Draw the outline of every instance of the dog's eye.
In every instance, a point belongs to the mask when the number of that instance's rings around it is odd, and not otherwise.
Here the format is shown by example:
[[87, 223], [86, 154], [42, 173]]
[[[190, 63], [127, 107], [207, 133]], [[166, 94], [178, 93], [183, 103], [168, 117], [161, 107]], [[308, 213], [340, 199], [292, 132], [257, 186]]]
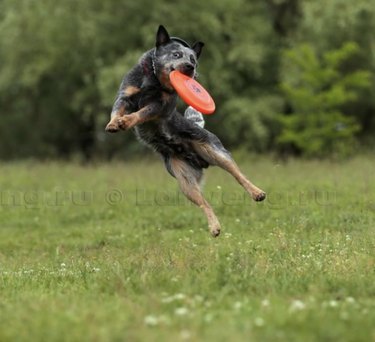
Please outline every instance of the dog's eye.
[[177, 59], [182, 57], [182, 53], [180, 52], [174, 52], [173, 55], [173, 57]]
[[194, 65], [196, 64], [196, 61], [193, 55], [191, 55], [190, 58], [191, 63]]

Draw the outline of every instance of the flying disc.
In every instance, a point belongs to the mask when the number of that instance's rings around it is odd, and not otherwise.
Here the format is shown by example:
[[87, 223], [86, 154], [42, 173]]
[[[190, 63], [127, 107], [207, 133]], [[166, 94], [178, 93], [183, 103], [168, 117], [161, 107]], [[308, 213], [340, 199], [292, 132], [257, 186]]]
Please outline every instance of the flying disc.
[[183, 101], [195, 109], [204, 114], [212, 114], [215, 110], [215, 104], [212, 98], [208, 92], [197, 81], [190, 77], [174, 69], [169, 75], [171, 83], [174, 88]]

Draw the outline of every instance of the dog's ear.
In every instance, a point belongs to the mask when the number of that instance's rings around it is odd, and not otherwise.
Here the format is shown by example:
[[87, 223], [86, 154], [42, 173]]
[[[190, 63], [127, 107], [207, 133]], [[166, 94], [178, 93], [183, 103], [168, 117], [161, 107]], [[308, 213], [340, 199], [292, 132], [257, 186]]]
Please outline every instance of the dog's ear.
[[192, 46], [192, 50], [194, 50], [197, 56], [198, 59], [200, 55], [203, 47], [204, 45], [204, 43], [202, 42], [197, 42]]
[[160, 25], [157, 32], [156, 37], [156, 47], [158, 47], [162, 45], [166, 44], [170, 41], [170, 37], [167, 31], [163, 25]]

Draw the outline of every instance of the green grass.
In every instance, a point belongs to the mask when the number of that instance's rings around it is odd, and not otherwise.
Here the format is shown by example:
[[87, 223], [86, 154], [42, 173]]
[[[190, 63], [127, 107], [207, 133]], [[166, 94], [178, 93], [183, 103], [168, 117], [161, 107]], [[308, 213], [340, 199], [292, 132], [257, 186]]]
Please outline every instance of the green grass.
[[375, 159], [361, 157], [344, 163], [292, 161], [285, 165], [269, 160], [251, 160], [240, 164], [244, 172], [269, 194], [264, 203], [253, 203], [230, 176], [217, 168], [209, 169], [205, 190], [223, 226], [221, 237], [215, 239], [210, 236], [203, 213], [185, 201], [178, 191], [175, 182], [158, 162], [113, 164], [86, 167], [70, 164], [13, 163], [0, 165], [0, 341], [313, 341], [375, 341], [375, 219]]

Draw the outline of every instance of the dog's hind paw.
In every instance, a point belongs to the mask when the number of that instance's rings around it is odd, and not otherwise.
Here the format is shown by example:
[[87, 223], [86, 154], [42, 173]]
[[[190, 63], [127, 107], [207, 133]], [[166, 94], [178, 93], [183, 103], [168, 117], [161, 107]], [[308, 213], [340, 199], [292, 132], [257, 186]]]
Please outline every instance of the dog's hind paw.
[[266, 197], [266, 193], [263, 191], [258, 192], [260, 193], [256, 193], [252, 195], [253, 199], [258, 202], [263, 201]]
[[216, 228], [214, 229], [210, 229], [210, 232], [213, 237], [217, 237], [219, 236], [221, 231], [220, 228]]
[[220, 223], [218, 221], [213, 223], [212, 222], [209, 226], [209, 229], [212, 236], [215, 237], [219, 236], [221, 231]]

